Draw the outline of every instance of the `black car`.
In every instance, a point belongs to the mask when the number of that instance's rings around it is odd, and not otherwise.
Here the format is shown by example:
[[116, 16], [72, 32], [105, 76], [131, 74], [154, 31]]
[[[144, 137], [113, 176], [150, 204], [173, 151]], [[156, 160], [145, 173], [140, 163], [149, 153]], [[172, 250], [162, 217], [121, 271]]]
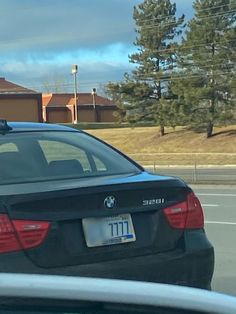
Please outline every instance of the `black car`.
[[94, 277], [140, 280], [185, 285], [210, 289], [214, 266], [214, 250], [205, 233], [203, 212], [200, 202], [191, 189], [179, 178], [156, 175], [148, 173], [139, 165], [112, 147], [84, 132], [63, 126], [32, 123], [11, 123], [1, 120], [0, 127], [0, 272], [8, 272], [75, 275]]

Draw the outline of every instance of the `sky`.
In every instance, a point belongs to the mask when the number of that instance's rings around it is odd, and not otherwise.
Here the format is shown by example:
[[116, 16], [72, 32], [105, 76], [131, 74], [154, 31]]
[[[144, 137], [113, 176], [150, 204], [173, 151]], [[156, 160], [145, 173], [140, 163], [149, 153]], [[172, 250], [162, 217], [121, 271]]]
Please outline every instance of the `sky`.
[[[58, 87], [58, 92], [68, 92], [73, 90], [73, 77], [71, 73], [72, 64], [78, 64], [78, 89], [82, 92], [90, 92], [94, 86], [102, 93], [103, 85], [110, 81], [118, 81], [122, 79], [124, 73], [132, 71], [132, 66], [129, 62], [128, 55], [136, 51], [133, 43], [135, 39], [135, 26], [132, 16], [134, 6], [139, 4], [143, 0], [0, 0], [0, 77], [4, 77], [8, 80], [23, 86], [42, 92]], [[192, 5], [192, 0], [176, 0], [177, 8], [177, 15], [185, 14], [187, 19], [191, 18], [193, 14]]]

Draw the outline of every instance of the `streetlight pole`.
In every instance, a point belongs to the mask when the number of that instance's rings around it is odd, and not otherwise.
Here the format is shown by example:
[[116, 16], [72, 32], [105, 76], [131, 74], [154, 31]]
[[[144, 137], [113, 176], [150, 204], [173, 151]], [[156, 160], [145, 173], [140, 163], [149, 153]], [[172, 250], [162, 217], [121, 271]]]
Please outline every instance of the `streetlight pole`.
[[93, 105], [93, 107], [95, 115], [95, 122], [98, 122], [98, 114], [96, 106], [96, 88], [93, 88], [92, 91]]
[[74, 119], [73, 123], [76, 124], [78, 123], [78, 115], [77, 98], [77, 79], [78, 67], [75, 63], [73, 66], [72, 64], [72, 75], [74, 75]]

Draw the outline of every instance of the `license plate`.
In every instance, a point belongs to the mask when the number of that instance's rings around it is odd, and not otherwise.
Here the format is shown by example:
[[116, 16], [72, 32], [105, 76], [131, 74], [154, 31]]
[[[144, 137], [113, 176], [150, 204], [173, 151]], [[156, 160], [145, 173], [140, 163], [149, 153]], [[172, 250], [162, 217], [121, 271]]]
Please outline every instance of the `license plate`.
[[114, 216], [99, 218], [86, 218], [82, 219], [82, 223], [85, 237], [86, 243], [88, 247], [93, 247], [118, 244], [136, 241], [136, 238], [132, 221], [131, 214], [121, 214], [123, 215]]

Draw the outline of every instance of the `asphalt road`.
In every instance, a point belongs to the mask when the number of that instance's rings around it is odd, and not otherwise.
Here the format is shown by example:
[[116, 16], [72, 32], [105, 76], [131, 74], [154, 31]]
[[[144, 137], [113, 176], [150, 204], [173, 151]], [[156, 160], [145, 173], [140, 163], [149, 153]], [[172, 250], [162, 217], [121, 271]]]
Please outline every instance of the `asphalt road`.
[[204, 209], [205, 219], [205, 228], [209, 239], [212, 243], [214, 245], [216, 262], [212, 288], [216, 291], [230, 294], [236, 296], [236, 186], [212, 186], [192, 185], [193, 189], [200, 199]]

